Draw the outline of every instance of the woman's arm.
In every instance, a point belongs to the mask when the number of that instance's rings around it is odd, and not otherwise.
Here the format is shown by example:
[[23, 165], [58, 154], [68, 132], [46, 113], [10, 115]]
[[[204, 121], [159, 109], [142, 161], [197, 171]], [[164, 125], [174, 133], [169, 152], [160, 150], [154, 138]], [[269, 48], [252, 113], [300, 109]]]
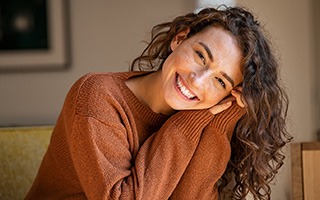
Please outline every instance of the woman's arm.
[[214, 117], [208, 110], [196, 111], [181, 111], [170, 117], [158, 131], [150, 136], [143, 144], [139, 144], [138, 134], [134, 132], [134, 120], [129, 117], [130, 113], [125, 112], [120, 100], [114, 99], [115, 90], [109, 92], [105, 95], [101, 89], [106, 81], [93, 81], [90, 76], [86, 76], [76, 83], [69, 93], [63, 110], [59, 118], [46, 159], [47, 161], [42, 170], [45, 174], [50, 168], [53, 174], [59, 174], [63, 176], [56, 178], [69, 186], [64, 188], [59, 182], [60, 188], [59, 195], [74, 195], [77, 190], [80, 196], [83, 190], [88, 199], [167, 199], [172, 193], [186, 169], [198, 145], [202, 132]]
[[[120, 102], [124, 101], [115, 94], [115, 90], [103, 93], [101, 89], [104, 85], [100, 80], [96, 81], [91, 78], [87, 78], [85, 83], [78, 83], [69, 98], [78, 100], [74, 101], [68, 101], [71, 106], [76, 103], [75, 109], [71, 111], [75, 112], [74, 117], [70, 116], [70, 110], [66, 110], [61, 114], [67, 116], [66, 120], [68, 140], [73, 166], [76, 170], [77, 176], [86, 195], [90, 199], [168, 199], [176, 186], [190, 161], [198, 144], [203, 129], [210, 123], [214, 116], [208, 110], [198, 111], [181, 111], [170, 117], [157, 132], [152, 134], [143, 144], [139, 144], [138, 134], [134, 124], [136, 119], [126, 110], [126, 104]], [[63, 115], [59, 118], [64, 119]]]
[[230, 142], [233, 130], [237, 122], [244, 113], [244, 109], [240, 107], [234, 102], [230, 108], [223, 112], [215, 116], [215, 117], [204, 130], [197, 148], [186, 170], [172, 196], [171, 199], [213, 199], [218, 197], [217, 187], [215, 185], [224, 172], [230, 157], [231, 150], [230, 147]]
[[82, 186], [86, 194], [89, 199], [166, 199], [170, 196], [188, 165], [196, 147], [197, 147], [202, 131], [212, 119], [213, 115], [207, 111], [184, 111], [178, 113], [170, 118], [157, 133], [155, 133], [145, 141], [137, 153], [136, 157], [133, 157], [127, 138], [127, 130], [118, 123], [111, 121], [105, 123], [91, 117], [76, 115], [74, 123], [72, 133], [69, 138], [73, 163], [76, 170]]

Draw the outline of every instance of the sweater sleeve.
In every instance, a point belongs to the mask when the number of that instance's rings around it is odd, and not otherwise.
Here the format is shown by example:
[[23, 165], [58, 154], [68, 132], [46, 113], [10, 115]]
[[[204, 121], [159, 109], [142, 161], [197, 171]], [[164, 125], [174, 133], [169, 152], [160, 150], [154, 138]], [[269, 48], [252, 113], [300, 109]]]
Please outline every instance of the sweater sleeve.
[[[119, 120], [119, 117], [110, 116], [109, 121], [103, 122], [93, 117], [80, 114], [76, 114], [73, 123], [72, 132], [68, 137], [72, 160], [79, 179], [86, 195], [90, 199], [163, 199], [168, 199], [177, 185], [180, 179], [191, 159], [197, 146], [204, 128], [207, 126], [214, 116], [207, 111], [180, 111], [167, 120], [160, 129], [146, 140], [140, 148], [136, 156], [133, 156], [127, 136], [128, 132]], [[112, 111], [116, 113], [114, 106], [109, 106]]]
[[199, 200], [204, 199], [218, 199], [218, 193], [216, 183], [225, 171], [227, 164], [229, 160], [231, 151], [230, 146], [230, 142], [231, 136], [237, 122], [244, 113], [244, 109], [241, 108], [234, 103], [230, 109], [216, 115], [215, 117], [204, 130], [197, 148], [187, 168], [173, 194], [170, 199], [180, 199], [191, 200], [195, 199]]

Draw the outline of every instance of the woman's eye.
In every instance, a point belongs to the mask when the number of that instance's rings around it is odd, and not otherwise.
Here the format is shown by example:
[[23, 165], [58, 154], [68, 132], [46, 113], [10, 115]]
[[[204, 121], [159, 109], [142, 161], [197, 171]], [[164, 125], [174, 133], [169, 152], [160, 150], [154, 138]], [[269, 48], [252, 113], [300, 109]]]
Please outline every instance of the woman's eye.
[[196, 51], [197, 54], [199, 58], [200, 58], [204, 65], [205, 65], [205, 58], [203, 54], [199, 51]]
[[220, 83], [223, 88], [226, 88], [226, 86], [224, 82], [221, 78], [217, 77], [215, 77], [218, 82]]

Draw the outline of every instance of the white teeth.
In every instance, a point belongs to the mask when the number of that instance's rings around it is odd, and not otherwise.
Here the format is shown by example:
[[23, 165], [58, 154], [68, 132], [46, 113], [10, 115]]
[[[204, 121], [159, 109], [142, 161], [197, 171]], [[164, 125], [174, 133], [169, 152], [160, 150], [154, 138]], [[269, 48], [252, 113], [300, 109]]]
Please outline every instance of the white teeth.
[[183, 95], [190, 99], [192, 99], [196, 96], [192, 94], [182, 83], [179, 76], [177, 76], [177, 86], [178, 86], [180, 90]]

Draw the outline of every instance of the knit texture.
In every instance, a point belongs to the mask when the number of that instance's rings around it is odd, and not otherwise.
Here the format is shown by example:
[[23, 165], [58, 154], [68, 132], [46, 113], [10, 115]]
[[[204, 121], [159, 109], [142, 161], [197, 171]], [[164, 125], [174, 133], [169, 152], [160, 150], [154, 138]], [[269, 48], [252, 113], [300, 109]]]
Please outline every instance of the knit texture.
[[215, 116], [206, 110], [196, 111], [180, 111], [170, 117], [155, 113], [148, 107], [140, 102], [126, 85], [124, 81], [133, 76], [143, 75], [143, 72], [125, 72], [123, 73], [110, 73], [88, 74], [77, 81], [70, 90], [65, 100], [63, 108], [55, 126], [48, 149], [44, 157], [33, 185], [25, 199], [144, 199], [148, 200], [183, 199], [217, 199], [217, 189], [215, 184], [224, 172], [230, 156], [231, 151], [229, 141], [236, 123], [243, 114], [243, 110], [236, 105]]

